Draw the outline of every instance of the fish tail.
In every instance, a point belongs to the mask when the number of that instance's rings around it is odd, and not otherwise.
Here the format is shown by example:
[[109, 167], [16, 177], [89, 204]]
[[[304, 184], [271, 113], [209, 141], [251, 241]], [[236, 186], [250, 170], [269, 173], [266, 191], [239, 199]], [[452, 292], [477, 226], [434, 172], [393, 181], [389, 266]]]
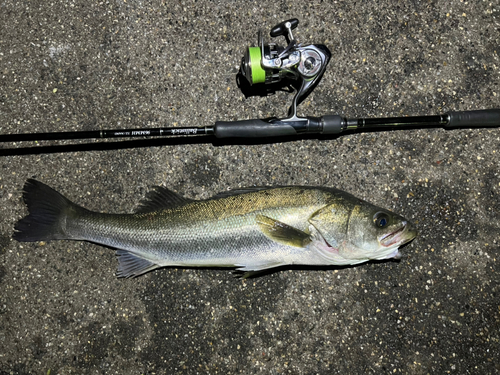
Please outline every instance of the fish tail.
[[85, 210], [72, 202], [50, 187], [34, 179], [28, 179], [24, 186], [23, 193], [23, 198], [28, 207], [29, 214], [25, 217], [17, 222], [13, 236], [15, 240], [22, 242], [44, 241], [60, 239], [72, 239], [65, 232], [63, 226], [65, 226], [69, 212], [77, 210]]

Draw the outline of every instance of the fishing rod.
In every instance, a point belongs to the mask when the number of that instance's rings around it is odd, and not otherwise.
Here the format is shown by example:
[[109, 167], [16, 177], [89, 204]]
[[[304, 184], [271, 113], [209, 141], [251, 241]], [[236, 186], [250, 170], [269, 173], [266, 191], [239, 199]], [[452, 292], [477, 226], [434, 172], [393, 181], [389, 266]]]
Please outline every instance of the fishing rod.
[[284, 36], [288, 44], [285, 48], [275, 43], [264, 43], [261, 31], [258, 32], [258, 47], [248, 47], [242, 60], [239, 74], [247, 80], [250, 85], [258, 84], [271, 85], [293, 81], [298, 89], [289, 108], [287, 117], [281, 118], [254, 119], [233, 121], [217, 121], [212, 126], [147, 128], [82, 131], [11, 134], [0, 135], [0, 142], [10, 142], [102, 138], [145, 137], [183, 136], [200, 135], [214, 136], [218, 138], [258, 138], [279, 137], [312, 134], [334, 135], [344, 132], [395, 129], [433, 127], [455, 128], [494, 127], [500, 126], [500, 109], [494, 109], [467, 111], [454, 111], [439, 115], [427, 116], [347, 119], [339, 115], [326, 115], [319, 117], [298, 117], [296, 108], [311, 92], [322, 78], [332, 54], [324, 44], [301, 45], [294, 37], [292, 31], [299, 25], [299, 20], [294, 18], [280, 23], [271, 29], [270, 36], [274, 38]]

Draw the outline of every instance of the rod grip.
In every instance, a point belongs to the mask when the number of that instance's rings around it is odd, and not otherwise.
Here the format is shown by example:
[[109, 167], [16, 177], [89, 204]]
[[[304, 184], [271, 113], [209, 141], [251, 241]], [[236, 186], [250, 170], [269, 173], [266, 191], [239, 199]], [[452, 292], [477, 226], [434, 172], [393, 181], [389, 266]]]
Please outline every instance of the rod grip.
[[445, 127], [449, 128], [462, 127], [466, 128], [473, 127], [500, 127], [500, 109], [490, 109], [486, 110], [462, 111], [452, 112], [454, 111], [446, 113], [449, 117], [449, 123]]
[[214, 133], [217, 138], [233, 138], [248, 137], [252, 138], [263, 137], [276, 137], [281, 136], [296, 135], [297, 133], [293, 126], [287, 124], [273, 123], [258, 119], [252, 119], [248, 120], [242, 120], [230, 122], [220, 121], [216, 121], [214, 129]]

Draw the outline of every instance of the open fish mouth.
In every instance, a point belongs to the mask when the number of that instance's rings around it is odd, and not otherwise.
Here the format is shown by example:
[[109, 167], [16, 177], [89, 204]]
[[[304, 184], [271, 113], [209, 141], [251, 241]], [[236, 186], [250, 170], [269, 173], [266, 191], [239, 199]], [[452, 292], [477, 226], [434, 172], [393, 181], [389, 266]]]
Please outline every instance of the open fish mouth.
[[408, 231], [406, 230], [408, 226], [408, 224], [405, 220], [403, 223], [402, 221], [402, 226], [393, 232], [390, 233], [384, 236], [380, 239], [380, 244], [385, 247], [389, 247], [393, 246], [398, 243], [402, 244], [407, 242], [413, 238], [415, 236], [411, 237], [406, 237]]

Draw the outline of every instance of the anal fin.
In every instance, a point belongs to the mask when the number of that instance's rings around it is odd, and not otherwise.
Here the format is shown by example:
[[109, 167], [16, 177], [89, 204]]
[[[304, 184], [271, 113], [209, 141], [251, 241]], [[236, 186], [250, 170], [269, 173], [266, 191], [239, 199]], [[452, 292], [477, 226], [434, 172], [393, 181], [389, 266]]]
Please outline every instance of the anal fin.
[[117, 250], [116, 253], [119, 263], [117, 273], [117, 277], [124, 278], [135, 277], [143, 274], [153, 270], [160, 267], [160, 266], [150, 261], [128, 251], [124, 250]]

